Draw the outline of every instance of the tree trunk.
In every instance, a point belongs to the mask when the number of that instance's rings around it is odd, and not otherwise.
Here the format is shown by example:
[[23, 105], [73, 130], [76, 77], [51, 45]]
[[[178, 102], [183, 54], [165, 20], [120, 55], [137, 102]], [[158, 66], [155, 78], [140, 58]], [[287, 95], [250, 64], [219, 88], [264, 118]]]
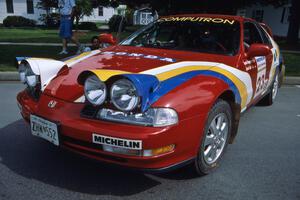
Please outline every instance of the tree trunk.
[[298, 0], [292, 0], [291, 13], [289, 20], [289, 25], [287, 39], [287, 43], [289, 44], [296, 45], [298, 42], [299, 31], [300, 23], [300, 1]]

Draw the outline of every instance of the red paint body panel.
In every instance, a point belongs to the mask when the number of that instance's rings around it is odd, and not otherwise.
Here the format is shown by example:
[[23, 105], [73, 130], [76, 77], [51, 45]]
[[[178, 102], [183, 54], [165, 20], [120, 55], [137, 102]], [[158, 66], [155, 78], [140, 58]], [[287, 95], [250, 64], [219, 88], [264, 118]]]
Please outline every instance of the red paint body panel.
[[[28, 122], [31, 114], [36, 115], [59, 124], [60, 142], [61, 146], [87, 157], [98, 160], [125, 166], [143, 169], [158, 169], [168, 167], [196, 157], [198, 152], [199, 146], [203, 136], [203, 131], [209, 111], [218, 98], [225, 92], [232, 91], [230, 85], [220, 78], [208, 75], [197, 75], [176, 87], [158, 99], [151, 107], [168, 107], [174, 109], [178, 114], [179, 121], [178, 124], [161, 128], [157, 127], [148, 127], [111, 122], [81, 117], [81, 112], [85, 105], [82, 103], [74, 103], [74, 101], [83, 95], [83, 87], [77, 83], [77, 79], [80, 73], [87, 70], [102, 69], [106, 69], [126, 71], [130, 73], [137, 73], [173, 63], [156, 59], [151, 59], [122, 55], [114, 55], [118, 52], [142, 54], [174, 59], [178, 62], [185, 61], [193, 61], [214, 62], [221, 63], [248, 73], [251, 78], [253, 91], [253, 95], [256, 89], [257, 77], [257, 64], [254, 58], [250, 60], [247, 59], [243, 42], [240, 42], [239, 52], [234, 56], [229, 56], [213, 54], [140, 47], [122, 46], [114, 46], [101, 50], [103, 52], [114, 52], [114, 54], [102, 54], [101, 52], [75, 64], [71, 68], [62, 70], [45, 88], [38, 101], [34, 100], [29, 94], [27, 90], [20, 92], [17, 97], [18, 102], [21, 106], [21, 114]], [[166, 154], [151, 157], [135, 156], [128, 156], [120, 154], [115, 154], [103, 151], [97, 145], [92, 143], [92, 134], [95, 133], [112, 137], [143, 141], [143, 150], [154, 149], [166, 146], [166, 145], [175, 144], [175, 150]], [[243, 41], [243, 26], [244, 18], [235, 16], [217, 15], [177, 15], [175, 16], [212, 17], [225, 18], [239, 21], [241, 28], [241, 41]], [[266, 55], [266, 67], [269, 71], [272, 63], [273, 55]], [[51, 108], [47, 105], [53, 100], [57, 102], [55, 107]], [[254, 66], [248, 71], [249, 65]], [[253, 20], [246, 19], [248, 22]]]
[[[199, 144], [202, 138], [202, 130], [205, 123], [208, 112], [217, 95], [228, 89], [228, 85], [216, 78], [205, 76], [199, 76], [190, 81], [194, 84], [183, 84], [165, 96], [155, 103], [154, 107], [173, 107], [179, 114], [179, 123], [173, 126], [162, 128], [149, 127], [121, 124], [99, 120], [87, 119], [80, 117], [80, 113], [84, 105], [65, 101], [42, 94], [38, 103], [31, 98], [26, 91], [19, 93], [17, 99], [20, 104], [24, 105], [21, 111], [22, 115], [25, 119], [29, 120], [31, 113], [46, 119], [60, 124], [60, 134], [64, 137], [70, 137], [76, 140], [92, 143], [92, 134], [96, 133], [113, 137], [123, 138], [137, 140], [143, 140], [143, 149], [154, 149], [171, 144], [175, 144], [176, 148], [174, 152], [159, 156], [153, 157], [142, 157], [118, 155], [102, 151], [94, 148], [90, 148], [70, 142], [62, 140], [62, 145], [66, 148], [91, 158], [103, 161], [131, 167], [145, 169], [164, 168], [186, 160], [192, 159], [196, 156]], [[114, 156], [126, 160], [126, 162], [108, 159], [104, 156], [96, 156], [95, 153], [110, 156]], [[50, 100], [55, 100], [57, 103], [55, 108], [50, 108], [47, 106]], [[188, 91], [198, 91], [200, 95], [196, 96]], [[179, 96], [180, 93], [182, 98], [173, 98]], [[198, 78], [204, 81], [199, 83]], [[170, 102], [168, 99], [174, 99]], [[210, 88], [214, 88], [213, 92]]]

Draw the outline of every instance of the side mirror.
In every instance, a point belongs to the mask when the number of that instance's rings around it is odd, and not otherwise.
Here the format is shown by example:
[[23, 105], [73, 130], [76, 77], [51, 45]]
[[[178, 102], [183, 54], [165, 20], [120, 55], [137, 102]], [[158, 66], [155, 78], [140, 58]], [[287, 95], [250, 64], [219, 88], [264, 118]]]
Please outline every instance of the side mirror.
[[98, 38], [99, 38], [100, 43], [104, 44], [115, 45], [117, 44], [117, 42], [115, 38], [114, 38], [112, 34], [104, 33], [102, 34], [100, 34]]
[[271, 53], [271, 50], [269, 46], [262, 44], [258, 44], [254, 43], [256, 44], [252, 44], [249, 48], [247, 53], [246, 54], [248, 58], [252, 58], [258, 56], [266, 56]]

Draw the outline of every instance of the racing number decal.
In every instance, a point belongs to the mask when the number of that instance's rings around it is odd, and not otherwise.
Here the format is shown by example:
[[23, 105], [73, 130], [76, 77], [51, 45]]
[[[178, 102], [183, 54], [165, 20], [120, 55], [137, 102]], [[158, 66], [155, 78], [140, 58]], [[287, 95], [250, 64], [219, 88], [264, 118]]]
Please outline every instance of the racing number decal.
[[255, 58], [257, 65], [257, 74], [256, 89], [254, 98], [255, 98], [259, 95], [265, 92], [267, 87], [268, 80], [266, 78], [266, 58], [263, 56], [259, 57], [255, 57]]

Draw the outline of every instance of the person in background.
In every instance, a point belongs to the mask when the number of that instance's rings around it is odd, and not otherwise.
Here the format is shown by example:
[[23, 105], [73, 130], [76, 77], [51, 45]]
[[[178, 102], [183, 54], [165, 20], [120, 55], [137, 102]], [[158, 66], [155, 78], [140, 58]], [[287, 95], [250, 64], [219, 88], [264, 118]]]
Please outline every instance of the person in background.
[[62, 46], [63, 44], [62, 51], [58, 54], [68, 54], [67, 48], [67, 44], [69, 40], [70, 40], [76, 44], [78, 48], [77, 53], [77, 54], [81, 53], [82, 48], [83, 50], [83, 45], [80, 44], [78, 40], [74, 37], [72, 31], [73, 19], [75, 11], [75, 5], [76, 7], [75, 0], [59, 0], [58, 3], [59, 10], [60, 14], [60, 30], [59, 34], [62, 39]]
[[95, 50], [100, 48], [100, 41], [98, 36], [93, 36], [91, 40], [91, 50]]
[[89, 47], [85, 47], [83, 51], [84, 52], [86, 52], [99, 49], [100, 47], [100, 41], [98, 36], [93, 36], [91, 39], [91, 46]]

